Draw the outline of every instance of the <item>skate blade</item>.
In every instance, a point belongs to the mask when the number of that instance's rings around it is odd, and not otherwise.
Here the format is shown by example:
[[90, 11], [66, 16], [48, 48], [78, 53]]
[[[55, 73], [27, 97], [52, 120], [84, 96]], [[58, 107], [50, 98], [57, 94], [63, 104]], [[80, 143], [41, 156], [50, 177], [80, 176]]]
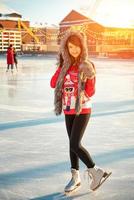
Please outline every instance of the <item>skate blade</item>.
[[80, 189], [81, 185], [82, 184], [78, 184], [75, 189], [74, 189], [70, 191], [64, 191], [64, 194], [68, 196], [76, 192]]
[[97, 187], [93, 189], [93, 191], [97, 190], [107, 179], [112, 173], [113, 172], [106, 173], [108, 172], [105, 172], [100, 183]]

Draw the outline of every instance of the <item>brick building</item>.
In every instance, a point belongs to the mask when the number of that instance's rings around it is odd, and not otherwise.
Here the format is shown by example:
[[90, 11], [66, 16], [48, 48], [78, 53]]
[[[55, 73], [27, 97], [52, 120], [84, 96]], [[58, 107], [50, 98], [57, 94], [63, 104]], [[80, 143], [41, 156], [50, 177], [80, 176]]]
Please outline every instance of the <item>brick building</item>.
[[87, 40], [89, 47], [89, 54], [92, 55], [107, 55], [108, 53], [116, 50], [125, 49], [131, 50], [134, 46], [134, 29], [128, 28], [117, 28], [105, 27], [89, 18], [81, 14], [74, 10], [72, 10], [60, 23], [60, 33], [59, 38], [61, 38], [65, 31], [70, 28], [78, 29], [79, 30], [84, 31], [87, 36]]
[[31, 32], [34, 34], [34, 38], [27, 30], [27, 32], [23, 32], [22, 37], [22, 45], [23, 51], [29, 51], [48, 52], [56, 52], [58, 49], [57, 40], [57, 36], [59, 32], [59, 30], [58, 28], [46, 27], [39, 27], [41, 28], [34, 27], [30, 27]]
[[[21, 49], [22, 40], [22, 36], [21, 32], [23, 32], [18, 29], [18, 19], [19, 21], [22, 17], [21, 15], [17, 13], [13, 10], [8, 8], [4, 5], [1, 5], [0, 12], [0, 52], [5, 52], [10, 44], [11, 44], [15, 47], [17, 51], [20, 51]], [[29, 21], [23, 21], [28, 28], [29, 26]], [[23, 26], [22, 29], [23, 30], [24, 30]]]
[[62, 36], [66, 30], [72, 27], [72, 28], [81, 30], [82, 31], [87, 35], [87, 40], [89, 48], [89, 53], [92, 54], [97, 54], [97, 41], [95, 37], [94, 38], [94, 33], [95, 31], [101, 34], [104, 30], [104, 27], [98, 23], [87, 17], [81, 14], [74, 10], [72, 10], [60, 23], [60, 35]]

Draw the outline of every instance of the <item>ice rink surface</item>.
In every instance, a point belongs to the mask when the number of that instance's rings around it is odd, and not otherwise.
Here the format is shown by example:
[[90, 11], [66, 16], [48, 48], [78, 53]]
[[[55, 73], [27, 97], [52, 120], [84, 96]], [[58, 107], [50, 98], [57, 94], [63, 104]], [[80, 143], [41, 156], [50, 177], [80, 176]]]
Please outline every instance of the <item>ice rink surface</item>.
[[104, 169], [112, 171], [110, 178], [95, 192], [89, 191], [89, 184], [87, 176], [84, 179], [84, 172], [86, 168], [80, 161], [80, 170], [82, 182], [81, 188], [76, 192], [69, 196], [64, 195], [64, 187], [70, 179], [70, 167], [68, 151], [68, 141], [64, 121], [64, 116], [56, 117], [53, 112], [53, 89], [50, 88], [50, 79], [56, 68], [56, 56], [49, 55], [45, 56], [33, 56], [25, 57], [23, 56], [18, 58], [18, 73], [14, 68], [14, 74], [10, 72], [6, 73], [6, 60], [4, 56], [0, 56], [0, 200], [93, 200], [134, 200], [134, 60], [118, 60], [98, 58], [90, 59], [95, 63], [97, 74], [96, 93], [92, 100], [93, 104], [92, 109], [92, 115], [83, 139], [83, 143], [92, 156], [96, 164]]

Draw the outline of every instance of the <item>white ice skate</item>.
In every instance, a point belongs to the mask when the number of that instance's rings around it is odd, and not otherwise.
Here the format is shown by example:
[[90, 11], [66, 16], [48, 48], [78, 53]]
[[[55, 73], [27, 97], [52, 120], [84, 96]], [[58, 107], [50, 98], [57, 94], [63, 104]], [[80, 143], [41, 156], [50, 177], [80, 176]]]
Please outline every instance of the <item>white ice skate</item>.
[[79, 170], [73, 169], [71, 169], [72, 177], [68, 184], [66, 186], [64, 190], [66, 194], [68, 194], [72, 192], [77, 190], [79, 187], [81, 183], [80, 177]]
[[104, 182], [112, 173], [113, 172], [106, 172], [104, 171], [100, 168], [95, 167], [93, 168], [88, 168], [87, 170], [89, 177], [90, 175], [91, 180], [92, 180], [90, 185], [90, 189], [94, 191], [100, 187]]

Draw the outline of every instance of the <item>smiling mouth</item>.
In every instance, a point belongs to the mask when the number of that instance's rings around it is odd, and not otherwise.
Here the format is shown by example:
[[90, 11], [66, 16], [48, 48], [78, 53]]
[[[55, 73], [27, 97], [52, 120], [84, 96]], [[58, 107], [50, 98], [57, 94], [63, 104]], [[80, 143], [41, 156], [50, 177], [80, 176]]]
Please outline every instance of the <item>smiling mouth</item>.
[[78, 53], [71, 53], [74, 55], [78, 55]]

